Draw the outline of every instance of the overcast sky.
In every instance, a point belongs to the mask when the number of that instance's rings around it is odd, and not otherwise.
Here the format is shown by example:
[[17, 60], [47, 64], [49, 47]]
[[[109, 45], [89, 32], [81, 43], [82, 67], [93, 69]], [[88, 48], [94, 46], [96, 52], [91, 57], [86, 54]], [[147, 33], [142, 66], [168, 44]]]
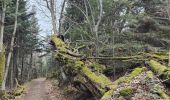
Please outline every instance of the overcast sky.
[[[50, 14], [47, 8], [45, 7], [46, 5], [44, 0], [27, 0], [29, 1], [28, 4], [29, 9], [31, 9], [33, 5], [35, 6], [36, 10], [36, 16], [38, 20], [39, 26], [40, 24], [40, 31], [41, 29], [40, 34], [40, 35], [44, 37], [49, 34], [51, 34], [52, 30], [51, 32], [52, 28], [51, 19]], [[56, 10], [57, 21], [58, 21], [60, 14], [61, 8], [61, 4], [63, 0], [56, 0], [57, 2], [57, 12]]]

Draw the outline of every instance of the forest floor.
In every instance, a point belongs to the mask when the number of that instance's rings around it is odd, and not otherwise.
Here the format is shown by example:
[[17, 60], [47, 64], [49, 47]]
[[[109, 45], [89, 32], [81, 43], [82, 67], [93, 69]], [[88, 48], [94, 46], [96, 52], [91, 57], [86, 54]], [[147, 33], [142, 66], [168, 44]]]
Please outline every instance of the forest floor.
[[[39, 78], [35, 79], [29, 82], [24, 86], [26, 86], [26, 90], [24, 95], [17, 97], [14, 99], [11, 100], [87, 100], [87, 96], [84, 96], [77, 91], [73, 88], [70, 86], [59, 87], [58, 85], [58, 81], [55, 79], [54, 79]], [[94, 99], [89, 99], [92, 100]]]
[[39, 79], [35, 79], [29, 82], [26, 86], [26, 93], [20, 97], [16, 97], [15, 100], [63, 100], [63, 97], [59, 94], [61, 94], [60, 91], [61, 90], [57, 90], [58, 93], [54, 95], [53, 93], [52, 95], [52, 85], [51, 81], [47, 80], [45, 79], [47, 78], [37, 78]]
[[48, 92], [49, 90], [47, 84], [45, 80], [47, 79], [43, 78], [39, 78], [37, 79], [32, 80], [29, 84], [28, 84], [26, 93], [24, 97], [22, 98], [25, 100], [50, 100], [49, 95], [48, 97]]

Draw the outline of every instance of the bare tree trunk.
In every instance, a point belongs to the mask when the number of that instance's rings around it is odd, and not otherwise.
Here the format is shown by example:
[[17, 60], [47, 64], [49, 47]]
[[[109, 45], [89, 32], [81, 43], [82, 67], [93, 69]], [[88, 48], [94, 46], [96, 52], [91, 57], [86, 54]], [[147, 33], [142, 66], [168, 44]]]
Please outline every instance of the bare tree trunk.
[[66, 3], [67, 0], [64, 0], [62, 6], [61, 13], [60, 13], [59, 26], [59, 33], [61, 34], [63, 32], [62, 27], [64, 20], [64, 10]]
[[32, 68], [32, 64], [33, 60], [32, 62], [33, 56], [33, 51], [31, 47], [30, 61], [29, 66], [30, 64], [30, 68], [28, 70], [28, 77], [27, 77], [29, 81], [32, 76], [29, 76], [33, 73], [31, 72]]
[[18, 12], [19, 0], [16, 1], [16, 6], [15, 17], [14, 28], [11, 41], [9, 54], [8, 54], [6, 66], [4, 77], [2, 84], [2, 90], [5, 90], [5, 88], [7, 76], [9, 69], [11, 58], [13, 50], [14, 42], [16, 32], [17, 26], [17, 16]]
[[52, 22], [54, 34], [60, 34], [57, 32], [56, 21], [56, 17], [53, 11], [51, 12]]
[[21, 81], [23, 81], [23, 76], [24, 64], [24, 57], [25, 55], [24, 54], [22, 55], [21, 64], [22, 62], [21, 67]]
[[96, 40], [97, 40], [95, 45], [96, 49], [96, 57], [100, 56], [99, 55], [99, 37], [98, 32], [99, 26], [101, 22], [103, 15], [103, 0], [99, 0], [100, 14], [99, 14], [97, 23], [95, 24], [93, 30], [96, 36]]
[[[13, 67], [14, 63], [14, 61], [15, 60], [11, 61], [11, 65], [10, 68], [11, 66], [10, 71], [10, 88], [12, 89], [14, 85], [13, 83], [14, 77], [13, 78], [14, 74], [14, 65]], [[11, 58], [14, 59], [14, 57], [14, 56], [13, 54]]]
[[60, 35], [59, 34], [57, 31], [57, 27], [56, 18], [55, 8], [56, 10], [55, 6], [56, 8], [55, 0], [45, 0], [46, 2], [47, 7], [49, 10], [51, 15], [52, 21], [53, 30], [54, 34]]
[[4, 0], [3, 3], [4, 4], [2, 8], [2, 12], [1, 21], [1, 26], [0, 30], [1, 28], [0, 35], [0, 52], [4, 51], [3, 50], [3, 40], [4, 28], [5, 16], [6, 8], [6, 4]]

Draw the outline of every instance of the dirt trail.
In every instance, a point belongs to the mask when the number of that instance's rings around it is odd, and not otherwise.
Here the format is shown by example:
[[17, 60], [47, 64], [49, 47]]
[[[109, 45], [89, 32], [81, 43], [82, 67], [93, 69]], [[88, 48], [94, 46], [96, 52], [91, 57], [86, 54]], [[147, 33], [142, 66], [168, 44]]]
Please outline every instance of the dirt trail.
[[23, 98], [23, 100], [51, 100], [49, 94], [48, 96], [49, 91], [46, 81], [46, 79], [44, 78], [40, 78], [32, 80], [28, 86], [27, 92]]

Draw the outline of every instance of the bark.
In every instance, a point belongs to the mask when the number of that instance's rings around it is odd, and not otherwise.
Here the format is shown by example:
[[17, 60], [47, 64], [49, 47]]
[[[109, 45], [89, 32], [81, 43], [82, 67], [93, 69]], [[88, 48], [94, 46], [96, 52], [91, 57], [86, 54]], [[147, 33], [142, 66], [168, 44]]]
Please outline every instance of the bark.
[[97, 40], [95, 45], [96, 49], [96, 57], [100, 56], [99, 55], [99, 41], [98, 43], [99, 39], [99, 35], [98, 32], [99, 26], [101, 22], [103, 15], [103, 0], [99, 0], [100, 14], [99, 14], [97, 23], [94, 25], [93, 32], [94, 32], [96, 36], [96, 40]]
[[5, 61], [6, 63], [5, 59], [6, 61], [5, 56], [5, 52], [0, 52], [0, 87], [1, 87], [3, 79], [4, 72], [5, 66]]
[[21, 79], [23, 82], [23, 77], [24, 65], [24, 56], [26, 55], [23, 54], [21, 62], [22, 63], [21, 66]]
[[28, 70], [28, 79], [29, 81], [32, 76], [29, 76], [33, 73], [31, 72], [32, 70], [32, 64], [33, 60], [32, 62], [33, 58], [33, 51], [31, 47], [30, 61], [29, 66], [30, 64], [30, 68]]
[[15, 83], [13, 83], [15, 87], [16, 84], [14, 80], [15, 78], [18, 79], [18, 65], [19, 67], [18, 62], [18, 55], [19, 51], [18, 53], [18, 48], [15, 48], [14, 52], [13, 53], [13, 57], [16, 57], [14, 58], [13, 59], [13, 81]]
[[9, 53], [7, 57], [6, 69], [5, 70], [4, 79], [2, 85], [2, 90], [5, 90], [6, 80], [7, 80], [7, 76], [9, 69], [11, 58], [13, 50], [15, 36], [17, 27], [17, 20], [18, 12], [19, 0], [17, 0], [16, 3], [16, 7], [15, 16], [14, 29], [12, 35], [12, 37], [10, 47]]
[[2, 14], [1, 21], [0, 25], [1, 23], [0, 27], [1, 26], [0, 39], [0, 52], [2, 52], [3, 48], [3, 41], [4, 27], [5, 17], [6, 7], [6, 3], [4, 1], [3, 4], [4, 4], [2, 8]]
[[[92, 72], [90, 68], [80, 59], [82, 57], [76, 57], [69, 54], [73, 54], [68, 48], [62, 40], [55, 36], [52, 36], [52, 40], [53, 44], [58, 51], [56, 51], [57, 59], [66, 64], [65, 67], [66, 65], [69, 71], [77, 73], [79, 74], [74, 77], [74, 81], [76, 82], [76, 81], [81, 84], [80, 87], [82, 84], [85, 85], [87, 87], [93, 87], [91, 88], [87, 88], [95, 97], [100, 98], [104, 92], [108, 91], [106, 90], [112, 88], [111, 82], [107, 77], [102, 74], [95, 74], [99, 72]], [[62, 60], [63, 58], [64, 60], [64, 61]], [[75, 54], [78, 55], [80, 54]], [[70, 77], [72, 76], [67, 76]]]
[[[76, 57], [67, 52], [71, 52], [70, 47], [67, 46], [61, 39], [54, 35], [54, 36], [51, 37], [52, 43], [55, 48], [57, 48], [57, 50], [55, 50], [56, 55], [56, 59], [60, 60], [59, 61], [64, 63], [66, 67], [65, 68], [67, 74], [65, 75], [70, 75], [67, 77], [72, 79], [70, 80], [73, 80], [74, 85], [77, 89], [83, 91], [84, 93], [84, 90], [89, 93], [89, 92], [98, 100], [101, 98], [103, 98], [100, 100], [110, 100], [107, 98], [111, 98], [112, 94], [118, 89], [120, 83], [131, 83], [131, 82], [135, 77], [139, 75], [143, 72], [148, 71], [146, 67], [138, 68], [134, 69], [134, 71], [130, 74], [120, 78], [117, 80], [113, 82], [104, 75], [97, 70], [93, 70], [90, 68], [104, 68], [104, 66], [93, 62], [93, 64], [88, 63], [88, 59], [81, 59], [82, 57], [83, 56]], [[168, 83], [170, 75], [169, 69], [155, 61], [151, 60], [150, 62], [150, 59], [157, 59], [163, 61], [161, 60], [166, 59], [167, 56], [163, 56], [154, 54], [140, 53], [139, 55], [127, 57], [109, 57], [112, 59], [123, 60], [127, 60], [132, 59], [132, 60], [144, 58], [146, 57], [147, 58], [142, 60], [147, 61], [149, 61], [149, 65], [153, 67], [150, 68], [152, 69], [161, 76], [161, 79], [165, 79]], [[166, 95], [165, 91], [162, 90], [158, 92], [164, 94], [162, 97], [163, 98], [168, 98], [170, 97]], [[93, 58], [100, 59], [104, 59], [101, 57], [94, 57], [89, 59], [95, 59]], [[78, 55], [80, 54], [75, 54]], [[150, 70], [149, 73], [151, 72]], [[149, 76], [150, 78], [150, 73]]]
[[62, 31], [63, 33], [62, 26], [64, 22], [64, 11], [66, 3], [67, 0], [64, 0], [62, 6], [61, 13], [60, 13], [59, 26], [59, 32], [61, 35]]
[[159, 75], [159, 76], [163, 81], [161, 82], [167, 83], [169, 86], [170, 82], [170, 68], [166, 67], [166, 66], [161, 64], [158, 62], [154, 60], [150, 60], [149, 62], [148, 60], [148, 65], [150, 66], [153, 71], [154, 72]]
[[170, 48], [169, 51], [169, 60], [168, 65], [170, 68]]
[[53, 30], [54, 34], [60, 35], [59, 34], [57, 31], [57, 27], [56, 18], [56, 12], [55, 11], [56, 7], [55, 9], [56, 3], [55, 5], [55, 0], [48, 0], [50, 1], [46, 0], [45, 0], [47, 7], [50, 12], [52, 21]]
[[[14, 66], [14, 61], [11, 61], [11, 65], [10, 68], [11, 66], [10, 71], [10, 88], [12, 89], [14, 85], [13, 82], [14, 80], [14, 76], [13, 78], [14, 74], [14, 68], [13, 64]], [[15, 59], [13, 57], [15, 56], [12, 55], [11, 59]]]

